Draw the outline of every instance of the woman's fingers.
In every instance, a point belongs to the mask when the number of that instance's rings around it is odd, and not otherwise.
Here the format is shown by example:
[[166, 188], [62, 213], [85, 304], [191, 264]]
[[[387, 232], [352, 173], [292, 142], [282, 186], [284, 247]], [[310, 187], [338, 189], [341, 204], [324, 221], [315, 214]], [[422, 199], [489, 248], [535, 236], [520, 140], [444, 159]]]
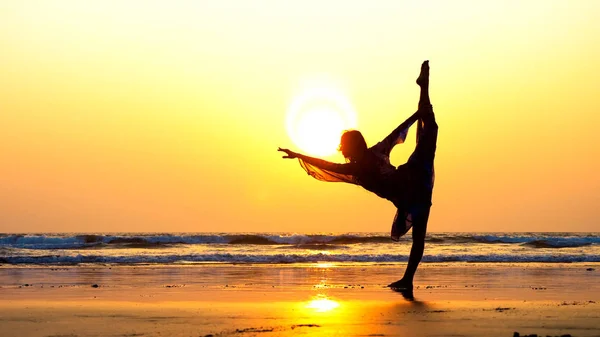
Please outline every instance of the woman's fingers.
[[281, 158], [288, 159], [293, 159], [296, 157], [292, 155], [294, 153], [288, 149], [286, 149], [278, 148], [277, 152], [278, 151], [284, 152], [286, 155]]

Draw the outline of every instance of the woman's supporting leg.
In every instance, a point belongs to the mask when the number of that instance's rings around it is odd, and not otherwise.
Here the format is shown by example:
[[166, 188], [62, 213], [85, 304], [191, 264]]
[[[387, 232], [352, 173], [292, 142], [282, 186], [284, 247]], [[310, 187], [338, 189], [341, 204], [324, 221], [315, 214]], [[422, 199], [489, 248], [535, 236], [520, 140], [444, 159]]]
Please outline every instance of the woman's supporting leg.
[[412, 287], [413, 279], [419, 264], [420, 263], [424, 253], [426, 232], [427, 232], [427, 226], [430, 210], [430, 206], [425, 209], [415, 212], [414, 217], [412, 236], [412, 241], [413, 241], [407, 267], [404, 275], [402, 279]]
[[407, 266], [404, 275], [400, 280], [388, 285], [388, 287], [394, 288], [400, 290], [413, 290], [413, 282], [416, 271], [420, 263], [424, 253], [426, 232], [427, 232], [427, 225], [430, 211], [430, 207], [413, 212], [412, 242], [413, 241]]

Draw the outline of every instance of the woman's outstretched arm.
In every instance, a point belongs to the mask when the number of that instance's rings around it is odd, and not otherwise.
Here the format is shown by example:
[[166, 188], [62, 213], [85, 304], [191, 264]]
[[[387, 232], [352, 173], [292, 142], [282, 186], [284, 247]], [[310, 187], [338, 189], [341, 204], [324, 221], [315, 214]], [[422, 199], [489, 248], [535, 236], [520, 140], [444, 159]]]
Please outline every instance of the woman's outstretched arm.
[[303, 162], [318, 168], [322, 170], [329, 171], [335, 173], [347, 175], [351, 175], [356, 174], [356, 165], [351, 163], [345, 163], [343, 164], [330, 162], [325, 160], [308, 156], [298, 153], [292, 151], [288, 149], [278, 148], [278, 151], [284, 152], [286, 155], [281, 158], [288, 159], [293, 159], [298, 158]]

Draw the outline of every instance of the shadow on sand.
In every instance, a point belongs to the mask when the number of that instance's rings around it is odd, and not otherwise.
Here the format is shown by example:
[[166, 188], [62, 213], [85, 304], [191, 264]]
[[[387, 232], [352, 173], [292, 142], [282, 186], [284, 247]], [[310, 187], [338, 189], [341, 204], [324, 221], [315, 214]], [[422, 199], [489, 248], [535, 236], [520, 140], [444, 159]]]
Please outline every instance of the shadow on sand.
[[404, 299], [408, 301], [413, 302], [416, 304], [424, 303], [415, 299], [414, 294], [412, 289], [391, 288], [390, 288], [393, 292], [399, 293]]

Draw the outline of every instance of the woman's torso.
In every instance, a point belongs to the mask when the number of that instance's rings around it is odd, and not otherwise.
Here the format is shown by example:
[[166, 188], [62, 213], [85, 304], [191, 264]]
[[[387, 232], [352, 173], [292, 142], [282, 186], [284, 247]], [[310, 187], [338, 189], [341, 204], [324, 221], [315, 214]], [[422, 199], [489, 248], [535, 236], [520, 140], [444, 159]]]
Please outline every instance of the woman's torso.
[[410, 173], [406, 164], [402, 165], [397, 168], [390, 163], [388, 157], [369, 151], [367, 157], [358, 164], [359, 170], [357, 177], [361, 186], [381, 197], [391, 201], [398, 207], [406, 204], [408, 195], [410, 194]]

